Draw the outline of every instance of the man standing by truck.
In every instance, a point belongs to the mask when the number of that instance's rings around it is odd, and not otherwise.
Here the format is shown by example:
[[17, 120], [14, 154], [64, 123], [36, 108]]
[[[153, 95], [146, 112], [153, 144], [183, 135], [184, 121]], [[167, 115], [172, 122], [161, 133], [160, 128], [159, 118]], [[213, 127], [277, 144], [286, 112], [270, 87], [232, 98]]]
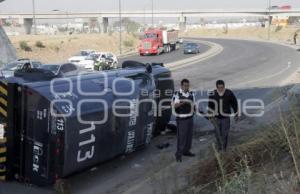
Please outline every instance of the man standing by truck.
[[234, 113], [236, 121], [238, 118], [238, 103], [236, 98], [234, 94], [231, 90], [225, 88], [225, 82], [222, 80], [217, 80], [216, 85], [217, 89], [213, 91], [211, 95], [209, 97], [209, 113], [212, 114], [214, 120], [216, 125], [215, 132], [217, 142], [218, 150], [221, 151], [226, 151], [228, 142], [228, 138], [230, 127], [230, 118], [232, 115], [232, 108]]
[[177, 151], [175, 155], [177, 163], [178, 162], [182, 162], [182, 156], [193, 157], [196, 155], [191, 152], [193, 133], [193, 119], [195, 108], [195, 97], [194, 92], [190, 91], [190, 84], [189, 80], [185, 79], [184, 78], [181, 82], [181, 89], [178, 91], [176, 91], [173, 97], [173, 111], [175, 107], [175, 109], [177, 126]]

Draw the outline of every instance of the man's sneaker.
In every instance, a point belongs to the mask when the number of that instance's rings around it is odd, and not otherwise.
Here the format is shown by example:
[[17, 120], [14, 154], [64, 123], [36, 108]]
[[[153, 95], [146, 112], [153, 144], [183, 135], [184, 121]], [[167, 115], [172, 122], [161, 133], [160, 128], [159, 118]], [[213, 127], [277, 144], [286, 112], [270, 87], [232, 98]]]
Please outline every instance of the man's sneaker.
[[188, 153], [184, 153], [183, 155], [189, 157], [195, 157], [195, 154], [190, 152], [186, 152]]

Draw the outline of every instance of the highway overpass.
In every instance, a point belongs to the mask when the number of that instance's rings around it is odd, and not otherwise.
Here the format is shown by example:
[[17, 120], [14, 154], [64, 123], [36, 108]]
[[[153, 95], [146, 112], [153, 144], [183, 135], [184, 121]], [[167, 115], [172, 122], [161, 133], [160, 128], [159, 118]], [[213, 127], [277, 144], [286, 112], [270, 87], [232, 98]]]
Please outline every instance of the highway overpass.
[[[122, 11], [122, 17], [139, 18], [151, 17], [162, 18], [178, 18], [179, 20], [180, 26], [185, 26], [188, 17], [204, 18], [211, 17], [238, 17], [242, 18], [249, 17], [256, 17], [279, 16], [300, 16], [300, 9], [284, 10], [253, 9], [238, 9], [234, 10], [195, 10], [173, 11], [157, 11], [157, 10], [152, 13], [151, 11]], [[35, 18], [40, 20], [43, 19], [67, 19], [86, 18], [90, 18], [97, 19], [102, 26], [104, 30], [102, 31], [107, 32], [108, 24], [108, 18], [116, 18], [120, 16], [119, 12], [115, 11], [105, 12], [73, 12], [51, 11], [53, 12], [36, 13]], [[14, 19], [23, 20], [26, 32], [30, 34], [33, 22], [33, 13], [0, 13], [0, 19]]]
[[[300, 9], [286, 10], [277, 10], [257, 9], [248, 9], [246, 10], [239, 9], [235, 10], [196, 10], [174, 11], [153, 11], [153, 17], [163, 18], [180, 17], [258, 17], [270, 15], [273, 16], [300, 16]], [[114, 18], [119, 17], [119, 12], [115, 11], [107, 12], [67, 12], [53, 11], [51, 12], [36, 13], [35, 15], [37, 19], [55, 19], [78, 18], [110, 18]], [[18, 19], [33, 18], [33, 13], [11, 13], [0, 13], [0, 19]], [[123, 11], [122, 14], [123, 17], [130, 17], [139, 18], [148, 17], [152, 17], [152, 11]]]

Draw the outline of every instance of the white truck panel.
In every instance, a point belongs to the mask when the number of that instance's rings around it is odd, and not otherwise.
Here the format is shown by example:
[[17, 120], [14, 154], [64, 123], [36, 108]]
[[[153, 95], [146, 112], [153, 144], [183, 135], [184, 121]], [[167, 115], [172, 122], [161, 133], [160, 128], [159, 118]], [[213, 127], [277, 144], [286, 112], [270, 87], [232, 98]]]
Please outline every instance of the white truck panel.
[[164, 30], [163, 29], [162, 34], [163, 44], [168, 44], [169, 43], [168, 38], [168, 31]]
[[163, 40], [163, 44], [176, 44], [178, 41], [178, 31], [173, 30], [171, 31], [163, 30], [162, 33]]

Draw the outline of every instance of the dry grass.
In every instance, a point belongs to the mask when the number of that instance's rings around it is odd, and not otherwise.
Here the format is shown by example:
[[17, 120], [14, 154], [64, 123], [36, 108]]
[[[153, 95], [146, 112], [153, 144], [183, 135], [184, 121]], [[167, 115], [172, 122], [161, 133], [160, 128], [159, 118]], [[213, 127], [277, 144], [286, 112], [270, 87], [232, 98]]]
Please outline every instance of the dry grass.
[[[190, 31], [183, 34], [182, 36], [195, 37], [217, 37], [234, 38], [255, 39], [257, 39], [266, 40], [268, 36], [268, 30], [267, 28], [255, 27], [248, 27], [246, 28], [230, 29], [229, 28], [227, 33], [222, 29], [202, 29], [190, 30]], [[272, 27], [271, 30], [271, 40], [283, 42], [292, 42], [294, 33], [298, 30], [300, 29], [300, 27], [289, 26], [287, 27], [280, 28]]]
[[[118, 34], [107, 35], [105, 34], [82, 34], [78, 35], [76, 34], [74, 35], [55, 35], [51, 36], [47, 35], [29, 35], [13, 36], [9, 37], [11, 41], [15, 48], [17, 48], [18, 56], [21, 58], [28, 58], [32, 59], [39, 60], [45, 63], [58, 62], [65, 62], [68, 58], [77, 53], [81, 50], [88, 49], [93, 49], [99, 51], [109, 51], [118, 54], [119, 50], [119, 43]], [[123, 45], [125, 52], [136, 49], [139, 41], [135, 36], [128, 34], [124, 34], [124, 40], [131, 41], [133, 46], [129, 47], [126, 47]], [[32, 48], [32, 52], [26, 52], [20, 48], [20, 42], [24, 41]], [[36, 42], [41, 42], [46, 48], [40, 48], [36, 46]]]
[[[270, 153], [267, 150], [274, 145], [274, 141], [277, 142], [273, 137], [265, 136], [269, 138], [260, 138], [238, 146], [232, 149], [225, 153], [221, 153], [220, 156], [216, 157], [212, 156], [208, 159], [200, 162], [197, 166], [201, 168], [198, 172], [194, 177], [194, 184], [199, 185], [204, 185], [208, 184], [217, 180], [225, 179], [225, 176], [229, 176], [233, 174], [238, 170], [239, 170], [239, 166], [236, 165], [246, 158], [247, 158], [247, 163], [249, 166], [260, 165], [264, 164], [265, 161], [269, 161], [270, 157]], [[222, 171], [220, 171], [220, 161], [222, 161]], [[268, 139], [268, 141], [264, 140]]]
[[212, 193], [217, 191], [222, 194], [245, 193], [272, 193], [276, 194], [283, 193], [294, 194], [299, 189], [300, 177], [299, 171], [300, 167], [300, 114], [293, 111], [287, 115], [281, 114], [280, 121], [276, 124], [256, 130], [257, 134], [249, 140], [241, 144], [234, 147], [225, 153], [217, 153], [213, 154], [208, 158], [201, 161], [195, 166], [192, 169], [189, 173], [193, 178], [192, 186], [197, 188], [197, 193]]

